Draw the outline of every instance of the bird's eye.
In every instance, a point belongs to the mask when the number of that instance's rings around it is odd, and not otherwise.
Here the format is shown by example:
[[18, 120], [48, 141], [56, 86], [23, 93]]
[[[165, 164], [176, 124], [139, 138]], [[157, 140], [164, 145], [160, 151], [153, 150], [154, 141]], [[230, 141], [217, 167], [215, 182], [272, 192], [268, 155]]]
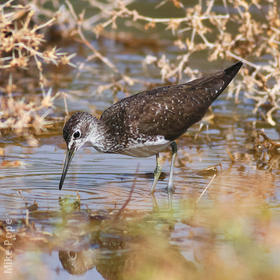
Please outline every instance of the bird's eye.
[[79, 130], [77, 131], [73, 134], [74, 139], [78, 139], [81, 135], [80, 131]]

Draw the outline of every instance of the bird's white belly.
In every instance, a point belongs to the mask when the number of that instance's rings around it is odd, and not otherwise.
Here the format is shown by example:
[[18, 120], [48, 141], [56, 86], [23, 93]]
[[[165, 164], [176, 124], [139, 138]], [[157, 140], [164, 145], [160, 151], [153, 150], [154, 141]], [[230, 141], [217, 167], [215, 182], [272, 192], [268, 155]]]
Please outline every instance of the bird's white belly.
[[123, 154], [136, 157], [148, 157], [156, 154], [164, 150], [170, 143], [170, 141], [163, 139], [159, 140], [161, 141], [154, 141], [156, 142], [149, 141], [142, 143], [136, 144], [127, 148], [120, 152], [122, 154]]

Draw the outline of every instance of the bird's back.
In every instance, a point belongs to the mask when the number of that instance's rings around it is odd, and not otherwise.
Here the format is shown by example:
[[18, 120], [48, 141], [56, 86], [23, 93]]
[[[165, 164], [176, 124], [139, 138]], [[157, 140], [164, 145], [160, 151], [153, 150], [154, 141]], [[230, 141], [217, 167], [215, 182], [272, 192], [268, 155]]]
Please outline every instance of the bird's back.
[[102, 120], [110, 132], [115, 135], [124, 146], [129, 139], [136, 140], [139, 135], [144, 135], [150, 139], [162, 135], [166, 140], [173, 141], [182, 134], [193, 124], [201, 119], [211, 104], [223, 91], [235, 76], [243, 63], [239, 62], [224, 70], [217, 72], [184, 84], [167, 86], [157, 88], [139, 93], [130, 97], [121, 100], [104, 111], [100, 119]]

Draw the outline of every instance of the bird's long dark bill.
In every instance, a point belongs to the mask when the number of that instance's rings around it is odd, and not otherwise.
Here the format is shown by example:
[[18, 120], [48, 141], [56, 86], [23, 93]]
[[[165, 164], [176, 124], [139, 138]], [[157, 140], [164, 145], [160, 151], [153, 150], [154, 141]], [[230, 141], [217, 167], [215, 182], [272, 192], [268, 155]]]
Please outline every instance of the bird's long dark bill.
[[67, 173], [69, 167], [72, 159], [74, 155], [75, 149], [71, 149], [69, 150], [68, 150], [66, 155], [64, 165], [62, 174], [59, 185], [59, 190], [61, 190]]

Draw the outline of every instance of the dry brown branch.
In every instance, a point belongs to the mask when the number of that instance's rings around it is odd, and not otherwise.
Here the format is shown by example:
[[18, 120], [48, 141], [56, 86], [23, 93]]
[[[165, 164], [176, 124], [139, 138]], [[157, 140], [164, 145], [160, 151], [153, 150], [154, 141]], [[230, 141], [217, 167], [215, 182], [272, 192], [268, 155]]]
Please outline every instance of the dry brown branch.
[[[49, 123], [46, 118], [52, 107], [53, 109], [53, 103], [59, 94], [52, 94], [52, 90], [46, 90], [48, 82], [44, 72], [43, 66], [48, 64], [61, 65], [69, 65], [74, 66], [70, 61], [76, 54], [69, 55], [60, 51], [55, 47], [43, 49], [43, 44], [46, 43], [42, 30], [48, 28], [55, 23], [57, 14], [46, 22], [38, 24], [34, 24], [33, 19], [36, 13], [32, 5], [21, 6], [12, 4], [15, 1], [9, 1], [0, 6], [0, 57], [1, 81], [0, 88], [4, 94], [0, 96], [0, 134], [12, 129], [16, 134], [26, 136], [31, 144], [37, 143], [28, 129], [32, 129], [35, 134], [41, 132]], [[15, 96], [13, 91], [25, 93], [15, 81], [21, 81], [24, 77], [24, 73], [21, 69], [28, 70], [33, 72], [33, 78], [34, 88], [39, 85], [41, 89], [41, 95], [30, 97]], [[5, 76], [10, 77], [5, 80]]]
[[[199, 1], [192, 8], [186, 8], [178, 3], [174, 5], [179, 9], [186, 9], [185, 17], [176, 18], [172, 17], [168, 18], [153, 17], [145, 16], [134, 9], [130, 9], [126, 2], [122, 1], [112, 2], [112, 8], [106, 13], [107, 19], [103, 18], [93, 29], [97, 37], [106, 29], [118, 30], [118, 20], [123, 20], [142, 24], [144, 32], [159, 25], [165, 26], [166, 30], [171, 32], [174, 39], [174, 44], [178, 49], [177, 59], [172, 62], [166, 54], [159, 57], [147, 55], [144, 65], [153, 64], [160, 69], [162, 80], [167, 81], [171, 79], [181, 80], [184, 73], [192, 77], [196, 76], [196, 72], [190, 69], [188, 65], [191, 56], [207, 49], [209, 53], [209, 60], [226, 59], [235, 59], [242, 60], [251, 70], [243, 70], [241, 78], [244, 83], [238, 85], [234, 91], [238, 96], [241, 90], [245, 91], [246, 97], [256, 100], [256, 112], [261, 105], [269, 103], [272, 107], [266, 114], [266, 120], [272, 125], [276, 124], [272, 115], [279, 109], [280, 75], [280, 33], [279, 2], [266, 0], [260, 5], [257, 1], [241, 0], [237, 1], [229, 0], [223, 0], [224, 10], [220, 12], [215, 11], [215, 0], [207, 1], [206, 7]], [[91, 1], [92, 6], [102, 5], [97, 1]], [[260, 20], [254, 14], [259, 14], [263, 16]], [[164, 5], [167, 1], [162, 1], [159, 6]], [[229, 27], [235, 24], [235, 28]], [[246, 82], [251, 79], [250, 83]]]

